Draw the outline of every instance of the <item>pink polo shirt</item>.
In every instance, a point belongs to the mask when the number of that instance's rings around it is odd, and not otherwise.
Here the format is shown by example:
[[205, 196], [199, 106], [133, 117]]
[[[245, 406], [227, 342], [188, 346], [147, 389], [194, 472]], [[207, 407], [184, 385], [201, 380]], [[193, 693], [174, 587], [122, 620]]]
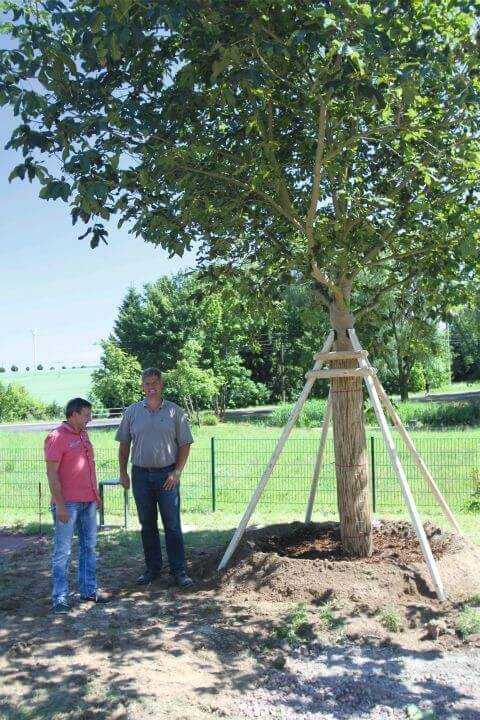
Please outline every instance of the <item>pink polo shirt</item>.
[[58, 473], [61, 485], [62, 496], [65, 501], [88, 502], [99, 500], [97, 485], [93, 447], [86, 431], [77, 432], [67, 422], [63, 422], [60, 426], [51, 432], [45, 440], [44, 447], [45, 460], [49, 462], [59, 462]]

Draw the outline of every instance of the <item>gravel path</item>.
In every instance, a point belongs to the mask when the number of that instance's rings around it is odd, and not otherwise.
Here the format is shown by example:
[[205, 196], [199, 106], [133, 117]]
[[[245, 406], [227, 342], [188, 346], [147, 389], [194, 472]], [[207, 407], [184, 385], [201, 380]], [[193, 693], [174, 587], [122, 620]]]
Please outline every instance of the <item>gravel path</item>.
[[275, 720], [410, 720], [480, 720], [480, 654], [478, 650], [446, 653], [404, 650], [397, 647], [348, 646], [333, 646], [294, 650], [282, 670], [269, 669], [259, 685], [234, 702], [232, 708], [233, 717]]

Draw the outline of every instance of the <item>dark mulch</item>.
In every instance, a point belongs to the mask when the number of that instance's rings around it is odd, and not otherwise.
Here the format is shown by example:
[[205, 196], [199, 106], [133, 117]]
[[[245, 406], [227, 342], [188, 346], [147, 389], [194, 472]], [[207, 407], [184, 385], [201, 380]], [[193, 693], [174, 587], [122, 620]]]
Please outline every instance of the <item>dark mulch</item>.
[[[346, 559], [342, 548], [339, 523], [322, 523], [296, 526], [285, 533], [268, 535], [253, 539], [256, 549], [266, 552], [274, 552], [281, 556], [307, 560], [321, 559], [328, 560]], [[421, 549], [413, 528], [408, 522], [381, 522], [374, 525], [372, 536], [374, 549], [371, 558], [362, 558], [363, 562], [374, 563], [389, 561], [405, 564], [423, 560]], [[429, 523], [425, 523], [425, 530], [434, 555], [438, 559], [451, 548], [455, 540], [451, 534], [443, 533], [441, 529]]]

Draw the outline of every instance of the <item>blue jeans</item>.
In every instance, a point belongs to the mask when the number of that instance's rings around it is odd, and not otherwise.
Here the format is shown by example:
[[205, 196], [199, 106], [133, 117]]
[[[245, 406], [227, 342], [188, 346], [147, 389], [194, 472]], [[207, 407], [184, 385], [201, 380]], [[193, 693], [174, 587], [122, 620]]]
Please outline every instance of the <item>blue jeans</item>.
[[96, 556], [95, 551], [97, 532], [97, 507], [96, 502], [80, 502], [66, 501], [65, 505], [69, 514], [69, 520], [65, 524], [57, 519], [55, 505], [51, 506], [54, 520], [54, 544], [52, 561], [53, 581], [53, 587], [52, 598], [54, 603], [67, 600], [69, 590], [68, 581], [71, 554], [72, 540], [75, 528], [77, 529], [79, 546], [78, 565], [78, 587], [81, 596], [90, 596], [96, 592]]
[[165, 490], [163, 486], [167, 476], [175, 469], [173, 465], [163, 468], [144, 468], [137, 466], [132, 466], [132, 487], [141, 528], [141, 534], [146, 566], [149, 571], [155, 575], [160, 574], [162, 567], [162, 557], [158, 524], [158, 506], [165, 534], [166, 548], [171, 574], [176, 575], [186, 571], [184, 544], [180, 518], [180, 496], [178, 486], [171, 490]]

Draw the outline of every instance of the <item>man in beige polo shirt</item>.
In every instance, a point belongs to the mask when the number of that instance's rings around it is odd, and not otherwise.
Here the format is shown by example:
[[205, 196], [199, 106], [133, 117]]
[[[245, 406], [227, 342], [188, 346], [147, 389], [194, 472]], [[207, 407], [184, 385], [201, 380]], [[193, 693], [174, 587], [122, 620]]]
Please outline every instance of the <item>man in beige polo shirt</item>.
[[120, 479], [125, 488], [129, 488], [128, 459], [132, 450], [132, 487], [139, 519], [146, 566], [146, 571], [138, 578], [137, 584], [148, 585], [159, 576], [162, 570], [162, 557], [158, 524], [158, 509], [160, 513], [165, 534], [166, 549], [171, 573], [179, 587], [188, 589], [193, 583], [186, 573], [185, 553], [180, 517], [180, 496], [179, 489], [181, 473], [186, 464], [193, 439], [186, 413], [178, 405], [162, 398], [163, 383], [160, 371], [155, 368], [148, 368], [142, 372], [142, 385], [145, 396], [142, 400], [131, 405], [126, 409], [116, 435], [119, 446]]

